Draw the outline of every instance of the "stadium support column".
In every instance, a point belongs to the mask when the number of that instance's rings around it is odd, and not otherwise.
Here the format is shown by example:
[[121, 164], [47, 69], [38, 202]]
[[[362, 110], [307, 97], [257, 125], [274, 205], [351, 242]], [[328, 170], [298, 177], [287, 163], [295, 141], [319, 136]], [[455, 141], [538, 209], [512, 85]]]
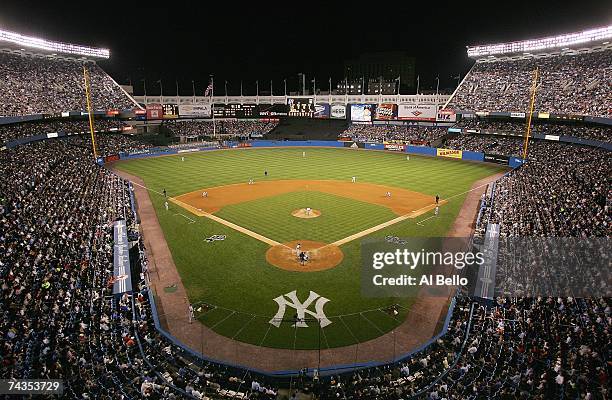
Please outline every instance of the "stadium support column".
[[97, 161], [98, 156], [97, 151], [95, 140], [94, 130], [93, 115], [91, 104], [90, 81], [89, 74], [86, 65], [83, 65], [84, 80], [86, 99], [87, 109], [88, 113], [89, 125], [92, 143], [92, 149], [95, 161]]
[[214, 104], [214, 80], [213, 75], [210, 75], [210, 99], [211, 109], [213, 128], [213, 137], [217, 138], [216, 137], [216, 127], [215, 123]]
[[537, 90], [537, 84], [539, 72], [537, 66], [534, 71], [533, 80], [531, 90], [530, 102], [529, 107], [527, 118], [527, 124], [524, 138], [523, 151], [523, 160], [527, 160], [529, 140], [531, 131], [532, 116], [534, 109], [536, 92]]

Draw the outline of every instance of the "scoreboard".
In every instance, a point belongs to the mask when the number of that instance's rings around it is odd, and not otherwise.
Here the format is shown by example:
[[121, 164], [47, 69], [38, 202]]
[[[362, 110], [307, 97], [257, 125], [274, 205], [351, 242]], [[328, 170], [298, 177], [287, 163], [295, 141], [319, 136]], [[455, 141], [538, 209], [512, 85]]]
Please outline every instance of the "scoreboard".
[[289, 107], [289, 111], [288, 112], [289, 116], [312, 117], [315, 111], [315, 106], [313, 98], [288, 98], [287, 103]]
[[162, 106], [163, 118], [178, 118], [179, 114], [179, 110], [178, 105], [174, 104], [163, 104]]
[[214, 104], [213, 111], [215, 117], [226, 118], [254, 118], [259, 117], [259, 108], [257, 104]]

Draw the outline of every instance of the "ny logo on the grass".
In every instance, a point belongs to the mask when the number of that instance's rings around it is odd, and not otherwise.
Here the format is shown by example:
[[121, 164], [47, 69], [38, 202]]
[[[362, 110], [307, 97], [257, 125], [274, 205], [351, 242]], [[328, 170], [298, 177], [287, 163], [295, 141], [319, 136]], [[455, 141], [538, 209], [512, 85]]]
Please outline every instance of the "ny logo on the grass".
[[[333, 323], [326, 316], [323, 310], [324, 306], [330, 300], [312, 291], [310, 291], [309, 297], [303, 303], [298, 300], [296, 290], [278, 297], [273, 300], [278, 304], [278, 310], [274, 318], [273, 318], [268, 322], [277, 327], [279, 327], [284, 318], [287, 305], [288, 306], [293, 307], [296, 311], [293, 327], [297, 327], [304, 328], [308, 327], [305, 314], [309, 314], [312, 317], [318, 320], [321, 327], [323, 328]], [[310, 305], [315, 301], [315, 311], [309, 310]]]

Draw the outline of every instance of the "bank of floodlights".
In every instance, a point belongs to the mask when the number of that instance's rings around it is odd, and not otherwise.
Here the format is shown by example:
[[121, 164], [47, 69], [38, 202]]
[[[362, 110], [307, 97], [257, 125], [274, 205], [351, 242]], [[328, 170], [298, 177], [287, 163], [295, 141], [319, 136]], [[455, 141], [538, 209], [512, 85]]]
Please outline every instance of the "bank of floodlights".
[[537, 39], [497, 44], [477, 46], [467, 46], [467, 51], [468, 57], [476, 58], [486, 56], [492, 56], [506, 54], [528, 53], [534, 51], [539, 51], [547, 49], [562, 48], [580, 44], [593, 43], [608, 39], [612, 39], [612, 25], [605, 27], [592, 29], [579, 32]]
[[108, 59], [110, 56], [110, 52], [108, 49], [91, 47], [65, 43], [45, 40], [45, 39], [22, 35], [17, 33], [0, 29], [0, 42], [8, 42], [24, 48], [30, 48], [65, 54]]

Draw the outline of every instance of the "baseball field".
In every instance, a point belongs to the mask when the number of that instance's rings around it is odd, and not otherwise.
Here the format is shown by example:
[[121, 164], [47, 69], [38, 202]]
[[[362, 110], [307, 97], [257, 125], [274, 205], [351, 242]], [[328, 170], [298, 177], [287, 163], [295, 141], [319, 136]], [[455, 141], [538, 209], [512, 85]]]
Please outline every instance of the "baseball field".
[[[494, 165], [431, 157], [407, 156], [403, 153], [324, 148], [269, 148], [214, 151], [123, 161], [114, 164], [114, 168], [140, 178], [148, 191], [158, 221], [190, 303], [194, 305], [194, 316], [203, 324], [225, 337], [259, 346], [292, 349], [332, 348], [367, 341], [391, 331], [406, 319], [414, 299], [363, 298], [360, 291], [361, 239], [377, 237], [445, 236], [458, 216], [467, 194], [476, 182], [504, 170]], [[305, 322], [295, 323], [296, 303], [307, 309]], [[434, 216], [435, 195], [441, 197], [439, 215]], [[186, 320], [189, 313], [185, 310], [172, 318]], [[304, 263], [298, 258], [302, 251], [309, 257]], [[316, 307], [319, 311], [319, 324], [313, 316]], [[164, 290], [174, 290], [170, 281]]]

